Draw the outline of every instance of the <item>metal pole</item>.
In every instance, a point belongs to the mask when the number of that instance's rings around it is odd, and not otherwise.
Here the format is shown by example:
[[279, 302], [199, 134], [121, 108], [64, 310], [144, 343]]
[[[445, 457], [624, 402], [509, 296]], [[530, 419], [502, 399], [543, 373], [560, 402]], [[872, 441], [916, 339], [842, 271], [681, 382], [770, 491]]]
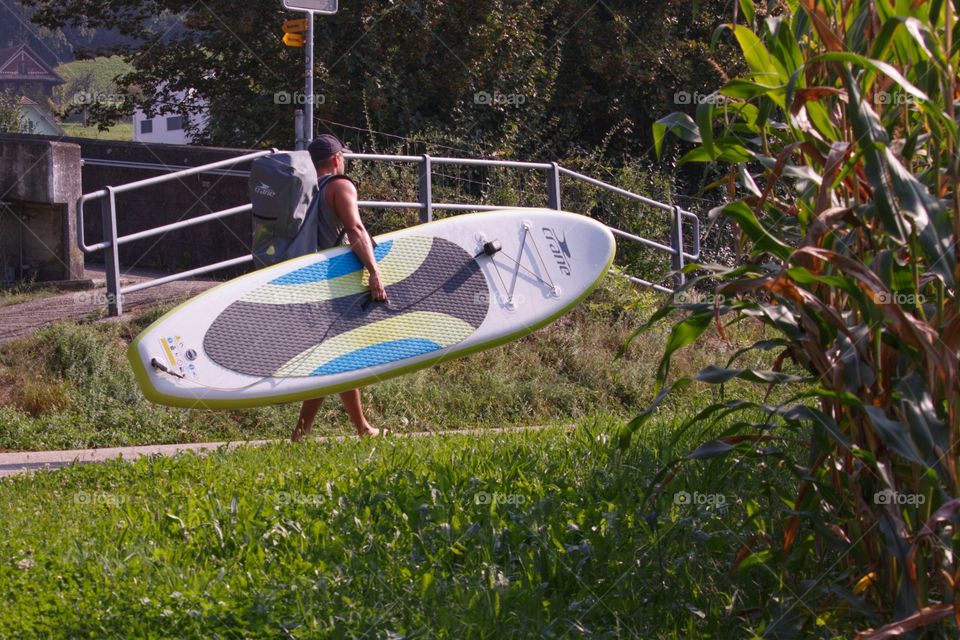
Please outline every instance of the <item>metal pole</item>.
[[421, 224], [432, 221], [433, 216], [432, 211], [432, 162], [429, 155], [425, 154], [421, 156], [419, 171], [419, 182], [418, 187], [420, 204], [421, 204], [419, 220]]
[[684, 266], [683, 238], [682, 221], [682, 214], [679, 206], [673, 206], [673, 218], [671, 232], [671, 248], [673, 249], [672, 262], [672, 268], [675, 273], [675, 286], [679, 287], [685, 285], [685, 275], [680, 272]]
[[305, 86], [306, 97], [305, 112], [306, 118], [304, 130], [305, 138], [305, 147], [314, 137], [313, 121], [314, 91], [314, 13], [311, 11], [307, 11], [308, 28], [306, 36], [306, 66], [305, 75], [306, 79]]
[[554, 161], [548, 171], [547, 176], [548, 208], [559, 211], [561, 210], [560, 175], [559, 165]]
[[108, 193], [102, 204], [102, 218], [103, 236], [110, 244], [105, 249], [105, 270], [107, 294], [108, 315], [116, 317], [122, 315], [123, 310], [120, 292], [120, 285], [119, 262], [116, 221], [116, 208], [114, 188], [108, 185], [106, 189]]
[[304, 113], [303, 109], [295, 109], [295, 141], [294, 150], [302, 150], [306, 148], [304, 126]]
[[[14, 214], [14, 215], [19, 223], [18, 242], [19, 240], [19, 253], [18, 262], [16, 270], [17, 275], [15, 279], [25, 279], [24, 258], [24, 229], [26, 225], [26, 222], [23, 215], [23, 208], [21, 205], [20, 210], [20, 215]], [[13, 211], [11, 208], [11, 214]]]

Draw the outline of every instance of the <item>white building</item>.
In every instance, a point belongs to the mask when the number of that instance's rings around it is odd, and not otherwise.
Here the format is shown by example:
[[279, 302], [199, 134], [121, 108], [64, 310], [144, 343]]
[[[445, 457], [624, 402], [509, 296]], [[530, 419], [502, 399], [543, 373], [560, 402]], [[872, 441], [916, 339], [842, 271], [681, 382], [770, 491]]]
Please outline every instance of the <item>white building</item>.
[[[180, 114], [168, 113], [161, 113], [149, 119], [141, 109], [136, 108], [133, 117], [133, 140], [140, 142], [175, 144], [190, 144], [193, 140], [186, 130], [188, 124]], [[204, 128], [209, 117], [205, 110], [201, 114], [193, 116], [200, 128]], [[180, 91], [177, 96], [182, 100], [186, 95]]]

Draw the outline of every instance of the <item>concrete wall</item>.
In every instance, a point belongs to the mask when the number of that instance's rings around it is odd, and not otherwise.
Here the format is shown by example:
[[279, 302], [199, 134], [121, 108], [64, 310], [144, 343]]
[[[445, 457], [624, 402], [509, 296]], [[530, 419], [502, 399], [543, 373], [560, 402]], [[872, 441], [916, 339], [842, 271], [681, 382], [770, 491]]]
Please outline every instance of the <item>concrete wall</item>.
[[75, 280], [83, 277], [83, 257], [76, 244], [75, 204], [81, 194], [80, 171], [81, 150], [78, 145], [39, 136], [0, 134], [0, 203], [0, 214], [4, 219], [4, 232], [0, 237], [0, 257], [5, 265], [0, 277], [33, 277], [39, 280]]
[[[66, 137], [57, 139], [23, 134], [1, 134], [0, 139], [0, 201], [14, 201], [18, 206], [1, 209], [8, 219], [21, 209], [32, 232], [41, 231], [42, 244], [52, 248], [42, 260], [39, 247], [28, 246], [31, 261], [44, 264], [37, 270], [42, 279], [69, 279], [83, 277], [83, 254], [76, 249], [75, 203], [81, 194], [150, 177], [164, 175], [170, 172], [124, 167], [104, 166], [88, 163], [81, 167], [80, 159], [195, 166], [242, 155], [247, 150], [100, 140]], [[246, 178], [211, 174], [200, 174], [117, 196], [118, 234], [123, 235], [248, 203]], [[120, 246], [120, 267], [172, 271], [196, 267], [248, 254], [251, 234], [250, 215], [240, 215]], [[85, 241], [88, 245], [102, 240], [100, 201], [88, 203], [84, 209]], [[0, 238], [0, 252], [14, 251], [7, 244], [18, 244], [18, 238]], [[97, 252], [86, 257], [92, 263], [103, 263], [103, 252]], [[57, 204], [54, 208], [40, 209], [33, 205]], [[48, 234], [55, 228], [62, 230], [56, 238]], [[233, 275], [245, 269], [241, 268], [220, 274]], [[250, 164], [235, 167], [244, 171]]]

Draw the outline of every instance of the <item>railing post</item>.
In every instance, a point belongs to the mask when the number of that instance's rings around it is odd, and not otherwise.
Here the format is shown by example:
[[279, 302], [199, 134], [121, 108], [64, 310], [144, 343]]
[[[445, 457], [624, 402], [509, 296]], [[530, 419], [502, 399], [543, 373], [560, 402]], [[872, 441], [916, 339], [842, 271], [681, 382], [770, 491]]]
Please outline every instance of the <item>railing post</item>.
[[552, 162], [547, 174], [548, 208], [559, 211], [563, 208], [561, 206], [560, 175], [559, 166], [556, 162]]
[[312, 142], [314, 134], [314, 53], [314, 11], [307, 11], [306, 15], [308, 27], [305, 36], [305, 94], [306, 102], [304, 130], [304, 150]]
[[304, 111], [301, 109], [295, 109], [295, 144], [294, 149], [298, 151], [306, 149], [308, 143], [306, 140], [304, 128], [305, 124], [304, 115]]
[[672, 262], [672, 268], [675, 273], [675, 287], [679, 287], [685, 285], [685, 275], [680, 272], [684, 266], [683, 236], [682, 217], [680, 206], [674, 206], [672, 211], [673, 215], [672, 219], [671, 236], [671, 248], [673, 249]]
[[103, 201], [101, 210], [103, 234], [104, 239], [110, 243], [104, 250], [105, 268], [107, 295], [107, 305], [108, 315], [117, 317], [122, 315], [123, 310], [120, 292], [119, 258], [117, 241], [118, 235], [116, 223], [116, 211], [115, 194], [113, 186], [106, 186], [107, 194]]
[[421, 205], [419, 218], [420, 224], [432, 221], [433, 216], [432, 211], [432, 162], [429, 155], [423, 154], [421, 160], [419, 170], [419, 182], [418, 186], [419, 196], [419, 201]]

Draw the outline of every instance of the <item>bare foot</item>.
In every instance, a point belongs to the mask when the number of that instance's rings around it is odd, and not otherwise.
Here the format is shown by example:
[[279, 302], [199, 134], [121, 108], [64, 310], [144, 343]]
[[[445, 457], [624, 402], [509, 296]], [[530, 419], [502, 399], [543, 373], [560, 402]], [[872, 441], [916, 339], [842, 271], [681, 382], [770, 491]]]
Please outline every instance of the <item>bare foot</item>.
[[367, 437], [376, 437], [381, 435], [381, 430], [372, 427], [368, 427], [363, 431], [358, 430], [358, 435], [360, 438]]

